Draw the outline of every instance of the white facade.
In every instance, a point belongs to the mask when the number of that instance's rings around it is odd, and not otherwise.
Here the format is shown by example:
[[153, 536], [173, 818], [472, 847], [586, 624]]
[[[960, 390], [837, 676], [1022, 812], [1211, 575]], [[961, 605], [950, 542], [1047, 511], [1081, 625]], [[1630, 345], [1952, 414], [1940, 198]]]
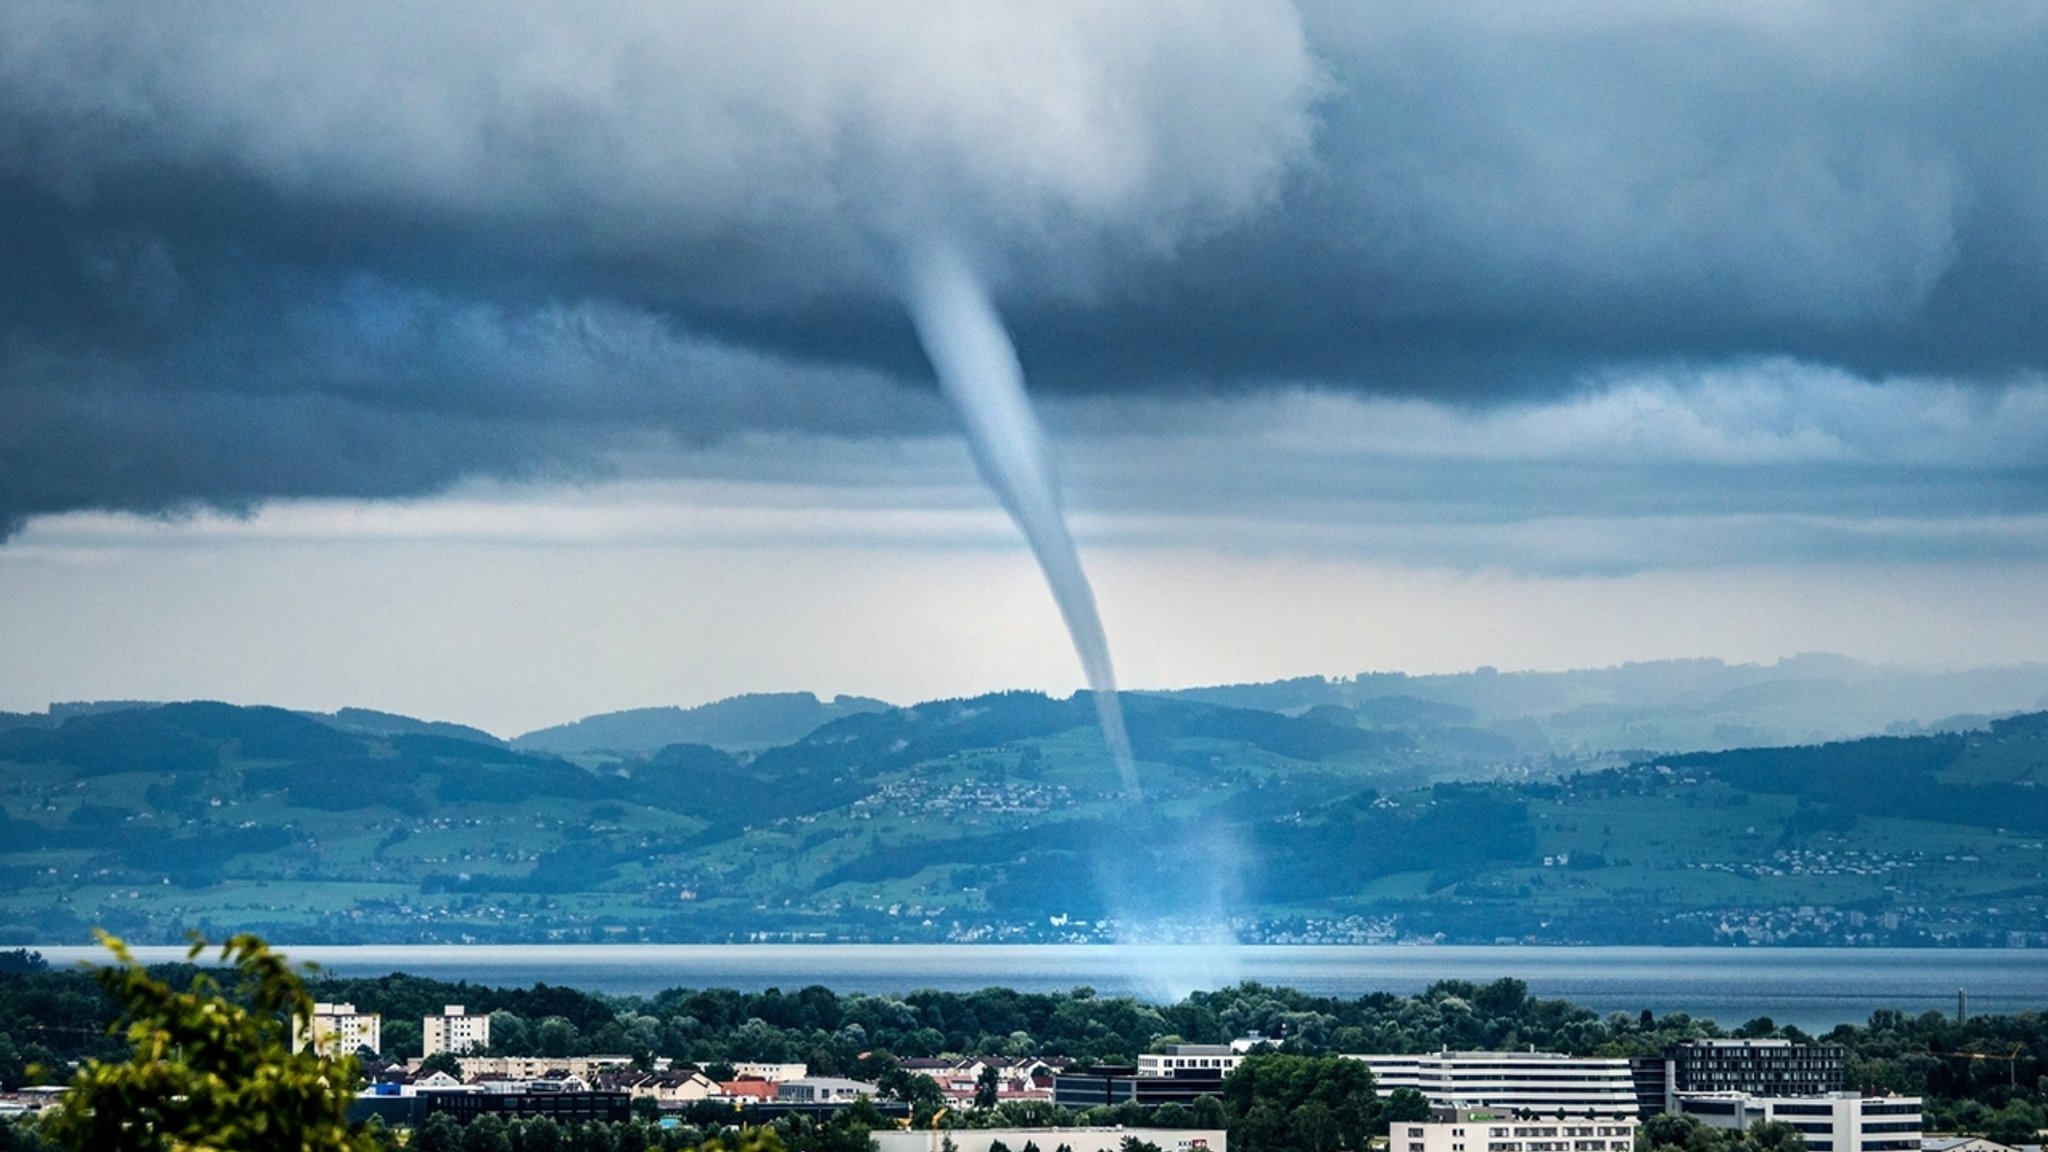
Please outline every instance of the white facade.
[[423, 1023], [423, 1056], [430, 1056], [443, 1051], [458, 1054], [489, 1048], [490, 1043], [490, 1020], [488, 1014], [470, 1016], [462, 1005], [446, 1005], [442, 1015], [425, 1017]]
[[776, 1101], [784, 1103], [816, 1104], [821, 1103], [850, 1103], [862, 1095], [872, 1099], [879, 1097], [879, 1089], [875, 1084], [834, 1077], [810, 1077], [784, 1082], [776, 1086]]
[[734, 1079], [760, 1079], [779, 1083], [807, 1078], [808, 1066], [801, 1063], [732, 1062]]
[[1142, 1077], [1166, 1077], [1184, 1069], [1213, 1071], [1225, 1076], [1234, 1071], [1244, 1059], [1244, 1052], [1235, 1051], [1231, 1045], [1206, 1045], [1185, 1044], [1166, 1046], [1163, 1052], [1141, 1054], [1138, 1059], [1137, 1074]]
[[1717, 1128], [1744, 1130], [1762, 1121], [1780, 1121], [1800, 1131], [1810, 1152], [1920, 1152], [1924, 1122], [1921, 1097], [1866, 1097], [1850, 1091], [1819, 1096], [1761, 1097], [1737, 1093], [1679, 1094], [1675, 1111]]
[[1013, 1152], [1021, 1152], [1028, 1144], [1043, 1152], [1052, 1152], [1063, 1144], [1076, 1152], [1119, 1152], [1125, 1138], [1134, 1136], [1159, 1147], [1164, 1152], [1227, 1152], [1225, 1132], [1216, 1130], [1083, 1127], [1047, 1129], [958, 1129], [939, 1131], [876, 1130], [869, 1135], [875, 1152], [934, 1152], [942, 1146], [941, 1140], [950, 1140], [958, 1152], [987, 1152], [998, 1140]]
[[364, 1047], [373, 1052], [381, 1052], [381, 1015], [373, 1013], [358, 1013], [352, 1003], [315, 1003], [314, 1013], [294, 1034], [293, 1048], [295, 1052], [305, 1050], [310, 1044], [316, 1052], [332, 1057], [352, 1055]]
[[[624, 1055], [592, 1055], [575, 1057], [467, 1056], [457, 1058], [464, 1078], [495, 1077], [513, 1079], [533, 1079], [559, 1075], [569, 1075], [591, 1081], [605, 1072], [632, 1069], [632, 1057]], [[422, 1058], [409, 1061], [409, 1066], [416, 1070], [422, 1062]], [[661, 1062], [657, 1062], [656, 1071], [666, 1070]]]
[[1417, 1090], [1435, 1107], [1471, 1106], [1523, 1111], [1543, 1115], [1634, 1117], [1639, 1111], [1629, 1065], [1626, 1058], [1578, 1057], [1546, 1052], [1442, 1052], [1418, 1055], [1355, 1055], [1346, 1057], [1363, 1061], [1373, 1070], [1378, 1094], [1383, 1100], [1399, 1087]]
[[1632, 1152], [1639, 1121], [1631, 1117], [1517, 1119], [1507, 1110], [1475, 1108], [1439, 1108], [1436, 1118], [1426, 1123], [1396, 1123], [1390, 1126], [1389, 1152]]

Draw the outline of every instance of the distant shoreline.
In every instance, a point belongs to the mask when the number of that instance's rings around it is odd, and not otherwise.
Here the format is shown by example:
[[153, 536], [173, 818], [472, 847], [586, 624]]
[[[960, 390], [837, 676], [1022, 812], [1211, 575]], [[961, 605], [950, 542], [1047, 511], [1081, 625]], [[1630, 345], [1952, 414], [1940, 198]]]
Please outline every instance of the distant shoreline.
[[[1759, 1016], [1813, 1030], [1863, 1021], [1878, 1007], [1951, 1013], [1959, 989], [1967, 990], [1971, 1012], [2010, 1013], [2048, 1009], [2048, 949], [1502, 945], [1278, 945], [760, 944], [656, 945], [621, 943], [518, 945], [278, 945], [290, 957], [338, 977], [375, 977], [393, 972], [494, 986], [556, 985], [609, 994], [647, 995], [669, 988], [791, 989], [816, 984], [839, 991], [900, 995], [923, 987], [957, 992], [1003, 986], [1024, 991], [1062, 991], [1085, 985], [1100, 993], [1166, 1001], [1248, 980], [1346, 999], [1381, 991], [1408, 995], [1446, 978], [1484, 983], [1507, 975], [1524, 980], [1533, 995], [1570, 1001], [1600, 1012], [1683, 1012], [1733, 1025]], [[103, 949], [67, 946], [37, 948], [53, 966], [103, 959]], [[146, 962], [182, 961], [183, 946], [146, 946], [134, 950]]]

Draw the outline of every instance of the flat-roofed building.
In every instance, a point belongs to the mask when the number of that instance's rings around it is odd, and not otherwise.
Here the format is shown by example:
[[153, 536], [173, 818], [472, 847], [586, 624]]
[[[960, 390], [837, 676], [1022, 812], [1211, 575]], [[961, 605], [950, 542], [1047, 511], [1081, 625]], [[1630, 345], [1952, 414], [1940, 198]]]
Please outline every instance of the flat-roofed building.
[[474, 1015], [467, 1013], [464, 1005], [445, 1005], [443, 1013], [437, 1016], [426, 1016], [423, 1021], [423, 1056], [431, 1056], [444, 1051], [456, 1055], [488, 1048], [490, 1044], [490, 1019], [488, 1014]]
[[774, 1099], [778, 1102], [803, 1104], [850, 1103], [863, 1096], [871, 1100], [876, 1099], [881, 1094], [876, 1084], [840, 1077], [807, 1077], [776, 1084]]
[[735, 1079], [760, 1079], [778, 1083], [802, 1079], [808, 1076], [808, 1065], [800, 1062], [756, 1062], [736, 1061], [731, 1063]]
[[1073, 1067], [1061, 1070], [1053, 1078], [1053, 1102], [1060, 1107], [1075, 1109], [1131, 1103], [1152, 1107], [1168, 1103], [1191, 1104], [1203, 1095], [1221, 1097], [1224, 1077], [1220, 1069], [1178, 1068], [1165, 1075], [1140, 1075], [1136, 1066]]
[[[1078, 1127], [1050, 1129], [960, 1129], [944, 1131], [943, 1135], [958, 1152], [988, 1152], [999, 1142], [1013, 1152], [1031, 1145], [1048, 1152], [1063, 1145], [1075, 1152], [1119, 1152], [1130, 1137], [1156, 1146], [1164, 1152], [1227, 1152], [1226, 1134], [1220, 1130]], [[877, 1130], [868, 1136], [876, 1152], [929, 1152], [935, 1138], [932, 1132]]]
[[1166, 1046], [1160, 1052], [1143, 1054], [1138, 1057], [1137, 1074], [1144, 1077], [1171, 1076], [1188, 1069], [1202, 1075], [1219, 1074], [1226, 1077], [1242, 1063], [1245, 1053], [1234, 1049], [1232, 1045], [1179, 1044]]
[[353, 1003], [336, 1003], [316, 1002], [312, 1016], [294, 1030], [293, 1049], [296, 1053], [311, 1046], [317, 1053], [332, 1057], [351, 1055], [363, 1050], [375, 1053], [381, 1051], [381, 1015], [374, 1013], [358, 1013]]
[[1389, 1152], [1632, 1152], [1640, 1122], [1632, 1117], [1518, 1117], [1510, 1110], [1497, 1108], [1437, 1107], [1428, 1122], [1395, 1122], [1389, 1126]]
[[[573, 1076], [590, 1082], [607, 1073], [632, 1070], [633, 1058], [627, 1055], [598, 1055], [559, 1057], [487, 1056], [462, 1056], [457, 1059], [463, 1080], [494, 1079], [532, 1080]], [[407, 1065], [416, 1070], [423, 1061], [423, 1057], [410, 1060]], [[663, 1061], [657, 1061], [656, 1071], [667, 1070]]]
[[1732, 1092], [1677, 1095], [1673, 1112], [1694, 1117], [1712, 1127], [1743, 1131], [1762, 1121], [1784, 1122], [1802, 1133], [1808, 1152], [1920, 1152], [1923, 1124], [1923, 1103], [1920, 1097], [1867, 1097], [1855, 1092], [1840, 1092], [1817, 1096], [1767, 1097]]
[[1373, 1071], [1378, 1095], [1384, 1099], [1399, 1087], [1417, 1090], [1432, 1106], [1488, 1108], [1544, 1115], [1631, 1117], [1638, 1114], [1638, 1104], [1629, 1062], [1626, 1058], [1580, 1057], [1544, 1052], [1498, 1052], [1442, 1051], [1417, 1055], [1348, 1055], [1366, 1063]]
[[1818, 1096], [1844, 1091], [1847, 1057], [1841, 1046], [1795, 1042], [1788, 1039], [1700, 1039], [1673, 1045], [1664, 1052], [1668, 1094], [1737, 1092], [1766, 1097]]

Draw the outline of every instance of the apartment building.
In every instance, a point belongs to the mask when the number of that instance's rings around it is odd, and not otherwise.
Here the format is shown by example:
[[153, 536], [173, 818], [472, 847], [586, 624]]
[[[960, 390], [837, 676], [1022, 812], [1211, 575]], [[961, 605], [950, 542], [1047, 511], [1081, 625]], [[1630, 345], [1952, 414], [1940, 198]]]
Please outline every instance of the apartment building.
[[312, 1016], [294, 1029], [293, 1052], [304, 1051], [309, 1045], [319, 1054], [335, 1057], [355, 1054], [365, 1049], [373, 1053], [381, 1051], [381, 1015], [374, 1013], [358, 1013], [354, 1004], [317, 1002]]
[[442, 1015], [425, 1017], [423, 1021], [423, 1056], [431, 1056], [443, 1051], [458, 1055], [487, 1048], [490, 1044], [490, 1019], [488, 1014], [469, 1015], [463, 1005], [445, 1005]]

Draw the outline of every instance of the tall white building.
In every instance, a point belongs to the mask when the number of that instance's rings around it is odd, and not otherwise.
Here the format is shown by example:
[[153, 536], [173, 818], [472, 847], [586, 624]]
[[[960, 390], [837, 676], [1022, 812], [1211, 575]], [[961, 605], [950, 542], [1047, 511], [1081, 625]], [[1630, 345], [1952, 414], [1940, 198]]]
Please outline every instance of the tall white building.
[[1739, 1092], [1679, 1094], [1674, 1111], [1691, 1116], [1712, 1127], [1742, 1131], [1762, 1121], [1781, 1121], [1802, 1132], [1808, 1152], [1919, 1152], [1923, 1122], [1923, 1103], [1919, 1097], [1866, 1097], [1852, 1091], [1815, 1096], [1760, 1097]]
[[1417, 1055], [1354, 1055], [1346, 1057], [1364, 1061], [1373, 1071], [1379, 1096], [1383, 1099], [1401, 1087], [1416, 1090], [1435, 1107], [1481, 1107], [1543, 1115], [1634, 1117], [1639, 1111], [1629, 1063], [1625, 1058], [1579, 1057], [1547, 1052], [1442, 1052]]
[[335, 1003], [317, 1002], [312, 1016], [294, 1030], [293, 1051], [303, 1051], [310, 1045], [317, 1053], [333, 1057], [352, 1055], [365, 1048], [372, 1052], [381, 1052], [381, 1015], [373, 1013], [358, 1013], [352, 1003]]
[[445, 1005], [442, 1015], [425, 1017], [423, 1023], [423, 1056], [430, 1056], [443, 1051], [458, 1055], [487, 1048], [490, 1044], [490, 1020], [488, 1015], [469, 1015], [463, 1005]]
[[1639, 1121], [1632, 1117], [1518, 1118], [1506, 1109], [1441, 1107], [1434, 1110], [1431, 1122], [1395, 1122], [1389, 1129], [1389, 1152], [1632, 1152]]

